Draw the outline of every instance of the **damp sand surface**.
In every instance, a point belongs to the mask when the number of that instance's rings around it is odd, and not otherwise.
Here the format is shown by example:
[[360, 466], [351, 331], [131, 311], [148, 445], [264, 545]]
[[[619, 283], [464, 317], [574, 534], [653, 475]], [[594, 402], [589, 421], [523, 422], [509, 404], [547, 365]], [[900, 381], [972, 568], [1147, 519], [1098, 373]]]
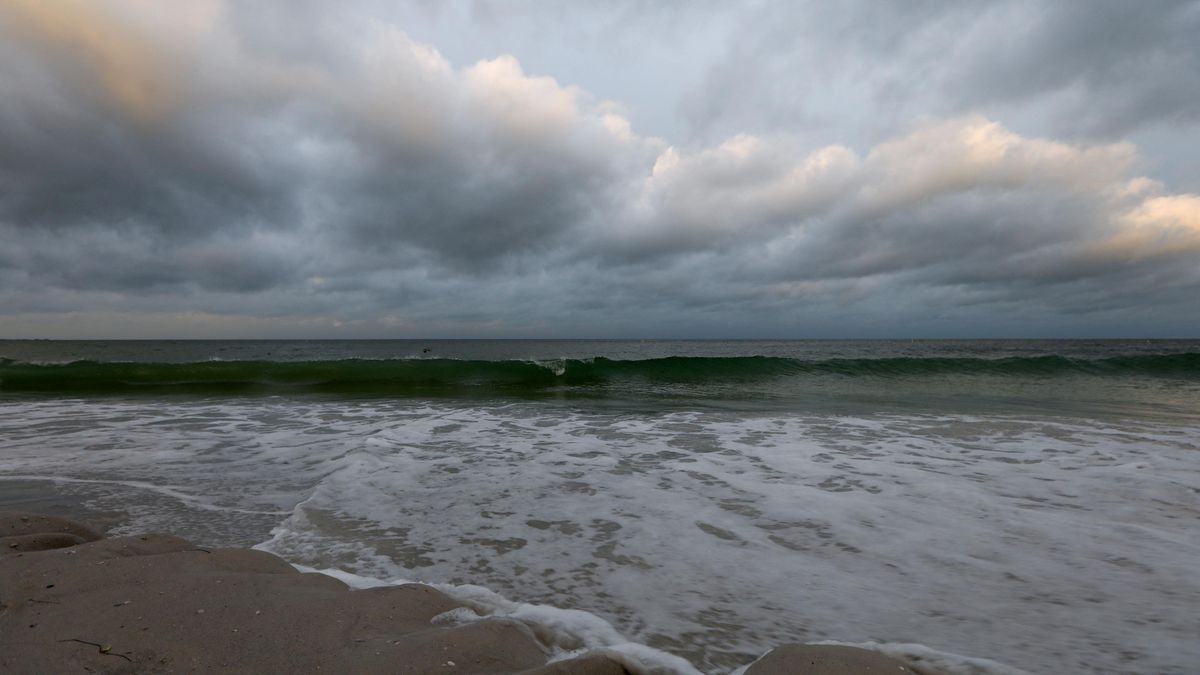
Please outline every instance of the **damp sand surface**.
[[[427, 585], [407, 584], [354, 590], [331, 576], [302, 573], [272, 554], [249, 549], [208, 549], [167, 534], [103, 538], [88, 526], [55, 516], [0, 511], [0, 595], [5, 605], [0, 617], [0, 670], [7, 672], [202, 672], [519, 673], [526, 675], [644, 675], [663, 670], [619, 651], [585, 650], [566, 655], [521, 621], [488, 617], [462, 618], [471, 608]], [[818, 675], [841, 675], [871, 671], [932, 673], [873, 651], [840, 647], [788, 645], [749, 667], [749, 675], [775, 675], [802, 670]]]

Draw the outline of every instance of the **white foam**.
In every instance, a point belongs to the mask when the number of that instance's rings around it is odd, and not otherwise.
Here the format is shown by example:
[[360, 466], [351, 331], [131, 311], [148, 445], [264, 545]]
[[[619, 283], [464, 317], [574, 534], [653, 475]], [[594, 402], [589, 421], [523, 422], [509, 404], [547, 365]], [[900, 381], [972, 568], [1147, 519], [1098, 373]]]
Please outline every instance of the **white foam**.
[[298, 564], [291, 565], [302, 573], [321, 574], [337, 579], [353, 589], [365, 589], [415, 583], [402, 579], [382, 580], [351, 573], [338, 569], [318, 569]]
[[1028, 672], [993, 660], [969, 657], [936, 650], [920, 644], [906, 643], [881, 643], [877, 642], [849, 643], [834, 641], [823, 641], [817, 644], [850, 646], [879, 652], [919, 666], [929, 667], [935, 671], [949, 675], [1032, 675]]
[[[657, 649], [626, 640], [608, 622], [587, 612], [513, 602], [483, 587], [470, 585], [426, 584], [467, 605], [444, 612], [430, 619], [432, 624], [462, 624], [491, 617], [516, 620], [525, 625], [552, 653], [551, 661], [561, 661], [589, 654], [602, 654], [623, 665], [636, 675], [700, 675], [700, 671], [685, 660]], [[992, 660], [965, 656], [936, 650], [920, 644], [867, 642], [855, 643], [827, 640], [814, 643], [856, 647], [887, 654], [917, 666], [925, 666], [947, 675], [1030, 675], [1029, 672]], [[326, 574], [358, 589], [414, 583], [403, 579], [382, 580], [333, 569], [318, 570], [301, 565], [292, 565], [302, 572]], [[760, 658], [733, 670], [729, 675], [742, 675]]]
[[127, 529], [166, 529], [215, 545], [253, 541], [295, 563], [386, 580], [400, 578], [467, 589], [472, 584], [529, 605], [584, 609], [617, 633], [568, 615], [537, 619], [568, 622], [582, 645], [626, 640], [669, 649], [708, 672], [725, 672], [782, 643], [833, 639], [858, 644], [927, 644], [927, 649], [976, 654], [1034, 671], [1183, 673], [1199, 660], [1195, 619], [1200, 593], [1193, 562], [1200, 558], [1200, 427], [1149, 423], [976, 416], [831, 416], [686, 412], [648, 414], [588, 412], [541, 404], [473, 405], [261, 399], [231, 402], [27, 401], [0, 406], [0, 476], [60, 477], [105, 508], [131, 513]]
[[108, 480], [73, 478], [50, 475], [19, 474], [0, 475], [0, 480], [46, 481], [58, 484], [97, 485], [120, 487], [151, 492], [180, 501], [193, 508], [208, 511], [238, 513], [256, 515], [283, 516], [290, 515], [291, 511], [271, 510], [256, 510], [211, 504], [202, 497], [188, 493], [180, 488], [167, 485], [160, 485], [144, 481], [124, 480]]
[[[509, 619], [523, 624], [552, 654], [552, 660], [562, 660], [592, 653], [601, 653], [626, 666], [636, 675], [700, 675], [699, 671], [684, 659], [625, 639], [606, 621], [588, 612], [511, 601], [488, 589], [476, 585], [426, 584], [467, 605], [440, 614], [430, 619], [433, 624], [457, 624], [489, 618]], [[293, 565], [302, 572], [326, 574], [358, 589], [414, 583], [403, 579], [380, 580], [335, 569], [318, 570], [302, 565]]]

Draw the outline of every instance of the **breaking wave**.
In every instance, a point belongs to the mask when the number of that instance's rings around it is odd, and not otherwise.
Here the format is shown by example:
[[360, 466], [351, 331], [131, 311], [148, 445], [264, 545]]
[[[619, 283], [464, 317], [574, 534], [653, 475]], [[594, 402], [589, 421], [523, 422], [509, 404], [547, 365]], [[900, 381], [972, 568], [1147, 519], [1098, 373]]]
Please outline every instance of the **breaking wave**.
[[232, 394], [324, 393], [387, 396], [474, 395], [536, 396], [566, 391], [602, 395], [607, 391], [626, 393], [648, 390], [658, 385], [679, 386], [739, 385], [794, 381], [809, 378], [922, 378], [978, 375], [1047, 378], [1078, 376], [1134, 376], [1200, 380], [1200, 352], [1084, 359], [1055, 356], [992, 358], [886, 358], [810, 360], [767, 357], [673, 357], [637, 360], [589, 359], [562, 359], [553, 361], [420, 359], [277, 361], [219, 361], [163, 363], [79, 361], [62, 364], [39, 364], [0, 359], [0, 392], [83, 393], [161, 393], [166, 392]]

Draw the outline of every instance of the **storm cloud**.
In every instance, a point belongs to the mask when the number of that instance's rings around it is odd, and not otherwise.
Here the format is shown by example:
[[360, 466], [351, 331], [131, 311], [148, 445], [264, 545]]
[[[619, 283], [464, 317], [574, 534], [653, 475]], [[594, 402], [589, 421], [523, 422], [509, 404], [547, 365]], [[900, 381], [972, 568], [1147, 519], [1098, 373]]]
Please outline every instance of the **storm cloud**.
[[[736, 11], [717, 5], [580, 4], [574, 13], [530, 3], [469, 3], [389, 9], [365, 2], [337, 8], [287, 3], [0, 0], [0, 337], [157, 336], [196, 337], [1102, 335], [1195, 335], [1200, 302], [1200, 178], [1187, 158], [1196, 153], [1200, 82], [1200, 3], [904, 3], [753, 3]], [[528, 56], [551, 72], [534, 72], [511, 37], [542, 35]], [[482, 55], [454, 41], [454, 34], [511, 49]], [[669, 40], [685, 58], [667, 59], [655, 34]], [[635, 64], [616, 77], [607, 63]], [[639, 132], [639, 115], [655, 132]]]

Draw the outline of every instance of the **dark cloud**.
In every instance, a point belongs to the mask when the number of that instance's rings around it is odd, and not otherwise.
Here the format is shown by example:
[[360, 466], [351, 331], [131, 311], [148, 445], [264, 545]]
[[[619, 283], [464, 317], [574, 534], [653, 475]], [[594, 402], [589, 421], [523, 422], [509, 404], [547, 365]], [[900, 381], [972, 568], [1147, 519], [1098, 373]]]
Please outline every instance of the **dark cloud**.
[[[0, 281], [0, 313], [15, 331], [169, 333], [209, 325], [213, 334], [410, 335], [830, 334], [964, 330], [1017, 322], [1029, 332], [1111, 330], [1121, 316], [1156, 312], [1163, 330], [1200, 295], [1200, 199], [1139, 176], [1136, 147], [1120, 139], [1127, 130], [1194, 119], [1198, 50], [1184, 39], [1196, 23], [1196, 3], [1161, 4], [1140, 13], [1127, 4], [935, 3], [764, 4], [733, 14], [718, 5], [587, 5], [582, 11], [633, 45], [677, 16], [681, 25], [705, 27], [705, 16], [727, 19], [733, 28], [705, 52], [688, 43], [700, 84], [682, 101], [698, 133], [678, 133], [677, 145], [636, 133], [627, 110], [570, 83], [530, 73], [512, 55], [456, 64], [389, 21], [382, 6], [197, 2], [180, 12], [114, 0], [49, 11], [37, 3], [0, 3]], [[570, 21], [572, 17], [531, 5], [477, 6], [471, 28]], [[1050, 125], [1039, 135], [994, 121], [989, 106], [1001, 117], [1026, 105]], [[1076, 118], [1088, 133], [1052, 133], [1055, 119]]]
[[1200, 121], [1200, 52], [1195, 37], [1200, 31], [1200, 4], [1192, 0], [1158, 0], [1146, 4], [1105, 0], [1099, 2], [1042, 4], [1026, 8], [1031, 18], [1018, 34], [1006, 40], [1000, 35], [985, 45], [978, 45], [948, 80], [965, 105], [978, 106], [998, 101], [1017, 102], [1036, 97], [1061, 95], [1065, 98], [1054, 127], [1065, 132], [1081, 130], [1109, 137], [1123, 135], [1140, 126], [1171, 120]]
[[1200, 50], [1194, 37], [1200, 30], [1200, 2], [1192, 0], [1070, 2], [930, 2], [765, 3], [744, 14], [724, 43], [721, 56], [711, 61], [702, 80], [682, 99], [679, 112], [705, 137], [748, 129], [844, 129], [857, 125], [872, 140], [919, 115], [955, 115], [980, 112], [1022, 128], [1060, 137], [1118, 138], [1152, 124], [1200, 122]]

